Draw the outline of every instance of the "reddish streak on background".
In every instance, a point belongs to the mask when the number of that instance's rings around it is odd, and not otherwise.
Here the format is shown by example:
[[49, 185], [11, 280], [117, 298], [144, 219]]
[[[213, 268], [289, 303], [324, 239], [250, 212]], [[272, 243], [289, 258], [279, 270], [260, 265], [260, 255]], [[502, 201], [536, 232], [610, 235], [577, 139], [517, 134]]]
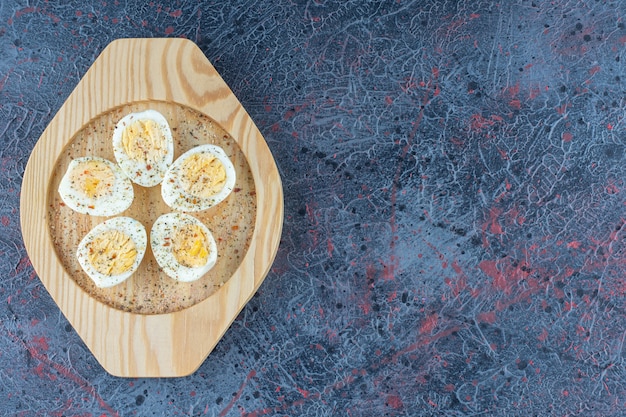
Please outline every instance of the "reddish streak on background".
[[256, 372], [255, 370], [251, 370], [248, 374], [245, 380], [240, 387], [237, 393], [232, 399], [226, 407], [222, 412], [220, 412], [219, 416], [222, 417], [226, 416], [231, 409], [235, 403], [240, 397], [243, 391], [243, 390], [250, 380], [256, 376]]
[[[95, 399], [101, 407], [105, 409], [111, 417], [120, 417], [120, 415], [107, 404], [98, 394], [93, 386], [90, 386], [88, 382], [62, 365], [52, 361], [48, 356], [40, 351], [34, 346], [26, 344], [23, 340], [9, 331], [6, 332], [12, 339], [20, 344], [25, 349], [29, 352], [31, 356], [44, 364], [53, 368], [60, 374], [78, 385]], [[34, 340], [38, 340], [37, 346], [41, 348], [43, 347], [48, 348], [47, 341], [41, 341], [40, 338], [34, 338]], [[35, 372], [39, 375], [42, 373], [42, 368], [37, 367]]]
[[489, 216], [489, 220], [483, 227], [483, 232], [487, 230], [487, 226], [491, 233], [499, 235], [503, 234], [503, 229], [499, 221], [499, 218], [502, 213], [502, 210], [496, 207], [490, 209]]
[[496, 312], [494, 311], [489, 311], [491, 312], [487, 312], [479, 313], [476, 318], [478, 322], [483, 323], [487, 323], [492, 324], [496, 322]]
[[601, 67], [596, 65], [589, 70], [589, 74], [593, 76], [601, 70]]
[[367, 287], [364, 295], [358, 303], [358, 305], [361, 309], [365, 315], [369, 314], [371, 307], [371, 288], [369, 283], [374, 281], [376, 274], [376, 268], [373, 264], [369, 263], [366, 266], [366, 283]]
[[427, 334], [431, 334], [437, 325], [438, 321], [438, 313], [434, 313], [425, 319], [421, 326], [419, 330], [420, 335]]
[[513, 266], [508, 257], [506, 257], [496, 261], [490, 260], [484, 260], [479, 263], [478, 267], [493, 280], [492, 284], [495, 288], [503, 291], [509, 295], [512, 291], [513, 287], [522, 279], [528, 278], [530, 269], [524, 260]]
[[399, 409], [404, 407], [402, 400], [399, 396], [395, 395], [389, 395], [387, 398], [387, 403], [390, 407], [395, 409]]
[[[60, 18], [50, 13], [39, 7], [33, 6], [21, 9], [15, 12], [14, 18], [16, 19], [26, 14], [33, 13], [40, 13], [51, 18], [54, 23], [60, 22]], [[9, 18], [7, 21], [8, 25], [13, 25], [13, 18]]]

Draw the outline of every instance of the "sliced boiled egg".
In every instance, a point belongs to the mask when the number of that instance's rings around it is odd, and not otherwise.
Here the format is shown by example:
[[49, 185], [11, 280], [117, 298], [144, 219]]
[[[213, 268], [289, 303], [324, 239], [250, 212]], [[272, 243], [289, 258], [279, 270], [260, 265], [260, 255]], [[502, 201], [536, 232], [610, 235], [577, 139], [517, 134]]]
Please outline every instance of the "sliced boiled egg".
[[134, 193], [132, 183], [117, 165], [106, 159], [98, 157], [81, 157], [71, 161], [66, 172], [61, 180], [58, 189], [61, 198], [66, 205], [77, 212], [97, 216], [110, 216], [119, 214], [128, 208], [133, 203]]
[[230, 194], [234, 187], [236, 179], [236, 173], [233, 165], [223, 149], [215, 145], [208, 144], [196, 147], [186, 152], [174, 161], [165, 175], [161, 188], [162, 197], [166, 204], [175, 210], [186, 212], [193, 212], [205, 210], [221, 202]]
[[146, 111], [128, 114], [117, 123], [113, 135], [113, 147], [115, 158], [122, 169], [133, 182], [145, 187], [157, 186], [162, 180], [168, 168], [173, 161], [174, 149], [173, 139], [168, 122], [162, 114], [154, 110], [146, 110]]
[[159, 217], [153, 225], [150, 234], [150, 243], [155, 259], [164, 272], [170, 277], [178, 281], [187, 282], [194, 281], [200, 278], [214, 266], [217, 260], [217, 248], [216, 243], [209, 229], [199, 220], [189, 214], [179, 213], [168, 213]]
[[116, 285], [126, 280], [137, 270], [144, 256], [147, 245], [147, 234], [144, 226], [137, 220], [127, 217], [115, 217], [97, 225], [83, 238], [78, 247], [77, 254], [78, 261], [85, 272], [93, 281], [97, 287], [104, 288]]

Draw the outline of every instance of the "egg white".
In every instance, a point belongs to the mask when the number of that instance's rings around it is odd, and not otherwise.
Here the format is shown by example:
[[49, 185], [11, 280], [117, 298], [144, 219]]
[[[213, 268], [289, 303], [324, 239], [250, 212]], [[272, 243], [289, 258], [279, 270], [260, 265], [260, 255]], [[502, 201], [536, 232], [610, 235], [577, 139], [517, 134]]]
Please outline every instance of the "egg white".
[[[129, 208], [133, 201], [134, 197], [134, 190], [131, 182], [118, 165], [104, 158], [91, 156], [93, 157], [83, 157], [77, 158], [71, 161], [65, 174], [61, 180], [58, 189], [61, 198], [66, 205], [76, 212], [96, 216], [111, 216], [119, 214]], [[81, 164], [89, 161], [93, 161], [103, 164], [112, 170], [114, 175], [114, 179], [108, 190], [104, 195], [97, 197], [91, 197], [85, 193], [73, 179], [75, 175], [86, 176], [90, 176], [90, 174], [85, 172], [81, 173], [77, 171]]]
[[[170, 167], [166, 173], [161, 188], [161, 192], [164, 202], [174, 210], [186, 212], [195, 212], [205, 210], [218, 204], [228, 197], [235, 185], [236, 179], [236, 174], [235, 169], [231, 161], [225, 152], [221, 147], [210, 144], [195, 147], [178, 157]], [[225, 184], [219, 192], [209, 197], [198, 197], [187, 192], [181, 182], [182, 167], [185, 160], [195, 154], [212, 154], [221, 162], [225, 170], [226, 176]]]
[[[97, 287], [104, 288], [111, 287], [121, 283], [130, 277], [138, 268], [145, 254], [147, 246], [147, 235], [146, 230], [142, 223], [130, 217], [114, 217], [103, 222], [94, 227], [82, 240], [79, 245], [77, 251], [77, 258], [81, 266], [85, 272], [93, 281]], [[137, 253], [135, 260], [130, 269], [123, 273], [115, 275], [110, 275], [104, 274], [96, 270], [89, 260], [89, 246], [98, 236], [105, 232], [114, 230], [121, 231], [130, 237], [134, 242]]]
[[[159, 217], [154, 223], [150, 232], [150, 243], [153, 254], [157, 262], [164, 272], [170, 277], [175, 280], [183, 282], [189, 282], [197, 280], [209, 271], [216, 264], [217, 258], [217, 246], [211, 232], [202, 222], [191, 215], [183, 213], [168, 213]], [[194, 268], [185, 266], [179, 263], [173, 252], [173, 246], [172, 242], [177, 228], [185, 225], [198, 225], [203, 231], [206, 237], [209, 248], [209, 252], [206, 263], [199, 267]]]
[[[174, 145], [171, 130], [168, 122], [162, 114], [154, 110], [146, 110], [141, 112], [131, 113], [122, 118], [116, 125], [113, 135], [113, 147], [115, 158], [122, 169], [133, 182], [144, 187], [152, 187], [158, 185], [162, 180], [167, 170], [173, 161], [174, 151]], [[149, 120], [154, 121], [165, 138], [165, 154], [162, 159], [153, 163], [149, 163], [132, 159], [125, 151], [122, 141], [124, 130], [133, 123], [139, 120]]]

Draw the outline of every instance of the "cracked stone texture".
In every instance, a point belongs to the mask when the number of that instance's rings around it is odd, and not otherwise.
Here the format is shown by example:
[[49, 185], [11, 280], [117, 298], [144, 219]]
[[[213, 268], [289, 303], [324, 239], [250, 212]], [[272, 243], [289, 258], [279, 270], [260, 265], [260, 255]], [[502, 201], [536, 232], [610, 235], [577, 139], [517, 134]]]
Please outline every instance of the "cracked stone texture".
[[[0, 4], [0, 210], [0, 409], [3, 415], [30, 416], [260, 416], [264, 415], [353, 416], [623, 416], [626, 403], [624, 344], [626, 336], [625, 173], [626, 48], [625, 5], [619, 1], [357, 1], [250, 1], [216, 2], [185, 0], [167, 2], [3, 0]], [[49, 296], [33, 270], [23, 244], [19, 223], [19, 194], [25, 164], [40, 134], [102, 49], [117, 37], [169, 37], [193, 39], [210, 59], [265, 135], [282, 175], [285, 195], [285, 223], [279, 252], [267, 279], [199, 370], [189, 377], [173, 379], [122, 379], [109, 376], [95, 360]]]

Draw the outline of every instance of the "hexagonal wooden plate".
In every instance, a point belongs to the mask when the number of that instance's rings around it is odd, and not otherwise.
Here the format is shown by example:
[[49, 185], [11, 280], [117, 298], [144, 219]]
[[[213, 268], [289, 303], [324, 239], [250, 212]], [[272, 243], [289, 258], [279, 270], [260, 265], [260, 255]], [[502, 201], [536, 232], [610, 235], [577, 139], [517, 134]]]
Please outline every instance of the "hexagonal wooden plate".
[[[175, 377], [189, 375], [200, 366], [265, 278], [277, 252], [283, 222], [283, 197], [281, 181], [275, 162], [262, 135], [236, 97], [198, 47], [190, 41], [181, 39], [121, 39], [111, 43], [96, 60], [42, 134], [31, 155], [24, 174], [20, 205], [21, 227], [27, 251], [37, 274], [55, 301], [99, 362], [110, 374], [125, 377]], [[221, 207], [196, 215], [209, 224], [215, 218], [226, 223], [215, 237], [222, 242], [218, 262], [211, 276], [204, 276], [200, 284], [173, 283], [156, 267], [149, 249], [143, 262], [148, 266], [109, 292], [99, 293], [81, 279], [83, 272], [75, 269], [68, 254], [90, 228], [105, 219], [69, 213], [67, 208], [59, 209], [56, 186], [70, 158], [89, 154], [107, 157], [109, 152], [107, 133], [122, 112], [155, 107], [166, 114], [183, 138], [177, 141], [175, 157], [204, 138], [194, 134], [188, 118], [197, 116], [203, 126], [215, 122], [214, 129], [207, 140], [224, 146], [238, 168], [238, 196], [232, 194]], [[125, 214], [139, 217], [149, 232], [152, 220], [167, 208], [159, 201], [159, 188], [145, 189], [135, 186], [136, 200]], [[151, 309], [145, 307], [156, 294], [163, 298]], [[255, 213], [240, 212], [242, 205], [251, 208]], [[121, 300], [144, 300], [141, 305]], [[152, 287], [157, 288], [147, 297], [146, 290]], [[57, 231], [63, 224], [72, 230]], [[96, 132], [94, 126], [101, 126], [104, 131]], [[65, 215], [65, 224], [56, 220]], [[231, 227], [228, 222], [240, 222]]]

